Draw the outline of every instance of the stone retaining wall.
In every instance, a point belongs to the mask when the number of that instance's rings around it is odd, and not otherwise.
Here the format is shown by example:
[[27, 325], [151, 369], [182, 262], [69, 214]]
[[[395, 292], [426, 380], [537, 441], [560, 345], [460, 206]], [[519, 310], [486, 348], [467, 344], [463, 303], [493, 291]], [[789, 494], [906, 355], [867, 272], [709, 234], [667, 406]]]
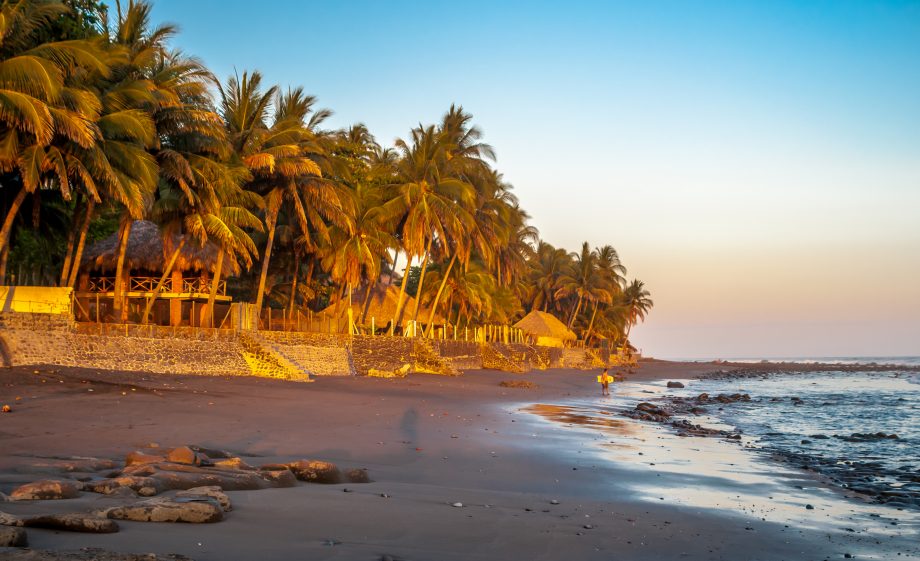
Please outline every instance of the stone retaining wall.
[[447, 340], [429, 340], [395, 337], [348, 336], [335, 334], [278, 332], [234, 332], [214, 330], [195, 330], [134, 326], [107, 326], [75, 324], [72, 316], [51, 314], [1, 313], [0, 318], [0, 348], [5, 366], [41, 364], [173, 374], [213, 375], [250, 375], [306, 381], [312, 376], [339, 375], [367, 375], [370, 370], [385, 372], [407, 371], [455, 375], [463, 370], [485, 368], [516, 372], [553, 367], [576, 368], [595, 368], [603, 362], [595, 352], [583, 349], [558, 349], [517, 344], [481, 343]]

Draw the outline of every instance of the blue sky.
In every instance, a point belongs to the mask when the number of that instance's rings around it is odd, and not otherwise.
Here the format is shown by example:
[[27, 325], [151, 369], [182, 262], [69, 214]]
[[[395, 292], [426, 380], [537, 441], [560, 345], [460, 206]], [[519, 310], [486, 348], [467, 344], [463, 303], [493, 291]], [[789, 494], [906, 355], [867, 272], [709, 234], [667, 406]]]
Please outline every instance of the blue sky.
[[202, 58], [219, 77], [258, 68], [270, 83], [302, 86], [335, 112], [331, 127], [364, 121], [383, 144], [405, 135], [414, 124], [434, 122], [455, 101], [469, 110], [498, 154], [498, 164], [547, 242], [574, 249], [583, 241], [617, 246], [631, 273], [647, 283], [657, 304], [647, 324], [634, 329], [634, 340], [646, 353], [664, 357], [920, 354], [920, 63], [920, 2], [419, 2], [263, 2], [155, 0], [154, 19], [181, 25], [177, 46]]

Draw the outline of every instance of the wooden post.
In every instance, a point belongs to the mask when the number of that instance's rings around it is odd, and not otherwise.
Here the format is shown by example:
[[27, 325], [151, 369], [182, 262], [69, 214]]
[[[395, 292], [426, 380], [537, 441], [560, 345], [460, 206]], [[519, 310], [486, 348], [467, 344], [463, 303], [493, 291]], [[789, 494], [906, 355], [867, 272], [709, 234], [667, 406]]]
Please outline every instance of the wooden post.
[[372, 316], [371, 325], [371, 335], [374, 336], [376, 335], [375, 322], [375, 316]]

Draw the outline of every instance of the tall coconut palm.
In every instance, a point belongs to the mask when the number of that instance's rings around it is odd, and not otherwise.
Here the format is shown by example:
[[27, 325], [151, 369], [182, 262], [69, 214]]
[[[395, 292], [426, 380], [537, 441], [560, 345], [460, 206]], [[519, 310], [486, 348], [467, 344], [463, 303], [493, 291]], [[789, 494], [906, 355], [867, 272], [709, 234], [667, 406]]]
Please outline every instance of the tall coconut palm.
[[401, 245], [408, 259], [406, 271], [402, 281], [395, 315], [390, 329], [397, 329], [401, 322], [408, 271], [414, 257], [422, 258], [419, 286], [423, 286], [432, 244], [436, 238], [446, 240], [453, 233], [459, 233], [472, 227], [474, 221], [470, 210], [474, 204], [475, 190], [467, 181], [443, 174], [443, 164], [445, 149], [444, 138], [433, 125], [412, 129], [410, 142], [398, 138], [396, 145], [401, 157], [396, 167], [397, 182], [393, 186], [397, 197], [385, 204], [385, 212], [389, 215], [403, 215], [399, 232]]
[[599, 301], [610, 302], [612, 297], [603, 277], [597, 270], [597, 254], [590, 249], [588, 242], [584, 242], [580, 252], [572, 254], [573, 262], [570, 272], [561, 279], [561, 287], [557, 292], [557, 296], [573, 296], [577, 297], [575, 305], [569, 317], [567, 325], [571, 328], [579, 314], [582, 305], [585, 301], [592, 302]]
[[[310, 232], [308, 210], [305, 206], [301, 189], [313, 179], [322, 177], [320, 165], [315, 161], [320, 151], [308, 123], [314, 99], [297, 88], [281, 95], [276, 85], [263, 90], [261, 73], [244, 73], [242, 77], [234, 76], [219, 88], [221, 100], [221, 112], [234, 153], [248, 167], [253, 179], [247, 184], [247, 188], [263, 197], [267, 238], [255, 300], [257, 308], [261, 309], [279, 214], [285, 201], [304, 235]], [[334, 207], [338, 201], [322, 197], [325, 193], [321, 188], [313, 192], [314, 197]]]
[[627, 285], [623, 292], [623, 303], [626, 309], [627, 317], [626, 329], [624, 335], [624, 341], [628, 340], [630, 329], [640, 321], [644, 321], [647, 314], [650, 311], [654, 304], [650, 297], [650, 293], [645, 287], [643, 282], [639, 280], [634, 280]]
[[14, 219], [27, 195], [46, 182], [59, 189], [66, 200], [70, 198], [70, 179], [74, 174], [67, 160], [58, 148], [51, 146], [57, 136], [87, 148], [98, 139], [98, 130], [91, 124], [99, 112], [99, 103], [94, 94], [74, 84], [74, 78], [85, 72], [95, 72], [106, 76], [109, 70], [105, 54], [97, 43], [85, 40], [44, 41], [48, 28], [67, 10], [62, 4], [54, 2], [4, 2], [0, 9], [0, 173], [8, 174], [3, 184], [16, 190], [0, 229], [0, 253], [6, 254]]

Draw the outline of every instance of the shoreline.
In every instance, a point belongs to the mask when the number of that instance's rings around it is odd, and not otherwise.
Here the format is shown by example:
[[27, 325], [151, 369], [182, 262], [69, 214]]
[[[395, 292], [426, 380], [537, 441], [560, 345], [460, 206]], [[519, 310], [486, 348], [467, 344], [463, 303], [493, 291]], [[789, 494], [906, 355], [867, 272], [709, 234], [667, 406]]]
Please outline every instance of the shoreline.
[[[47, 549], [99, 547], [115, 551], [178, 553], [196, 560], [300, 557], [373, 560], [384, 555], [407, 559], [564, 559], [654, 558], [731, 559], [733, 551], [759, 551], [764, 559], [819, 558], [866, 550], [865, 537], [810, 528], [791, 529], [728, 509], [647, 500], [631, 492], [661, 478], [638, 461], [600, 459], [581, 452], [596, 440], [550, 430], [529, 414], [513, 410], [521, 404], [580, 400], [603, 406], [591, 371], [536, 371], [526, 374], [474, 370], [456, 378], [418, 375], [403, 379], [322, 379], [311, 385], [257, 378], [151, 375], [46, 367], [29, 367], [0, 371], [1, 402], [12, 392], [21, 397], [13, 413], [0, 417], [0, 491], [37, 478], [25, 468], [40, 456], [92, 456], [115, 459], [152, 441], [168, 447], [189, 444], [232, 450], [253, 464], [314, 458], [368, 469], [372, 482], [343, 493], [343, 485], [299, 485], [295, 488], [229, 492], [236, 506], [224, 522], [207, 525], [123, 523], [120, 533], [100, 536], [29, 530], [32, 547]], [[720, 365], [643, 361], [626, 383], [650, 383], [703, 376]], [[33, 504], [3, 503], [0, 511], [72, 510], [109, 500], [86, 494], [78, 499]], [[619, 428], [651, 443], [657, 439], [655, 428], [617, 416]], [[885, 550], [916, 556], [899, 538], [886, 538]], [[531, 389], [501, 388], [500, 381], [525, 379], [539, 386]], [[256, 544], [245, 537], [260, 535]]]

